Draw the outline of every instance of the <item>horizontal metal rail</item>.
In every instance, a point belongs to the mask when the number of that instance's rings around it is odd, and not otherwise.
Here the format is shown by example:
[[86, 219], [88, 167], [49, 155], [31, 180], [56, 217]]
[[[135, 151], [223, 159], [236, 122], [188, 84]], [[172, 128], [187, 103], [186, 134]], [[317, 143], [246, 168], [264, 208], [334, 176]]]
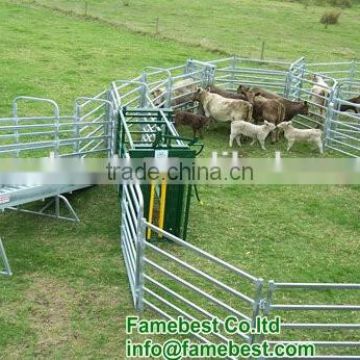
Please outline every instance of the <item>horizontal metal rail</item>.
[[294, 283], [276, 282], [272, 282], [273, 286], [277, 288], [286, 288], [299, 289], [299, 288], [303, 289], [307, 289], [320, 290], [318, 289], [327, 290], [335, 289], [352, 290], [360, 290], [360, 284], [334, 283]]
[[310, 305], [286, 304], [273, 304], [268, 307], [273, 310], [282, 310], [287, 311], [294, 310], [305, 311], [320, 310], [333, 311], [337, 310], [356, 311], [360, 311], [360, 305], [338, 305], [316, 304]]
[[150, 223], [146, 222], [146, 226], [147, 226], [153, 231], [164, 236], [170, 240], [184, 247], [189, 249], [203, 257], [239, 275], [244, 278], [248, 279], [254, 283], [256, 283], [259, 279], [244, 271], [239, 269], [232, 265], [212, 255], [181, 239], [157, 227]]
[[175, 262], [184, 268], [201, 277], [207, 280], [230, 294], [234, 295], [251, 305], [254, 305], [255, 300], [244, 294], [223, 283], [223, 282], [216, 279], [210, 275], [177, 258], [177, 257], [157, 247], [150, 243], [146, 243], [147, 247], [160, 254]]
[[[154, 292], [146, 287], [144, 287], [144, 291], [152, 296], [159, 301], [186, 318], [193, 321], [197, 319], [196, 318], [185, 311], [181, 309], [164, 298]], [[218, 333], [217, 333], [212, 334], [212, 335], [223, 341], [227, 342], [230, 340], [224, 336], [223, 335]]]
[[185, 280], [181, 278], [174, 274], [170, 271], [157, 264], [151, 260], [145, 257], [144, 261], [147, 264], [173, 280], [195, 292], [215, 304], [234, 315], [250, 322], [251, 318], [226, 304], [222, 301], [218, 299]]

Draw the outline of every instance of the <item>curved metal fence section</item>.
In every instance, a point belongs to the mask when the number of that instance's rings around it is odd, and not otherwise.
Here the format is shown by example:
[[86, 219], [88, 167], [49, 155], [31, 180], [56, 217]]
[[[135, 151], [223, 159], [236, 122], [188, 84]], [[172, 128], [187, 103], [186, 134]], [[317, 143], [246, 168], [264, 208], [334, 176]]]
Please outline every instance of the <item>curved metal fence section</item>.
[[[318, 354], [312, 359], [358, 359], [360, 343], [353, 333], [360, 330], [358, 293], [360, 284], [324, 284], [284, 283], [272, 281], [265, 282], [260, 278], [224, 261], [146, 221], [139, 211], [137, 199], [141, 192], [132, 185], [124, 185], [123, 190], [121, 243], [136, 311], [151, 310], [168, 319], [175, 319], [178, 315], [190, 319], [211, 319], [216, 316], [222, 319], [228, 315], [253, 322], [258, 315], [274, 316], [281, 314], [284, 320], [282, 335], [276, 338], [266, 336], [239, 334], [234, 340], [251, 343], [266, 340], [273, 346], [279, 343], [297, 343], [302, 341], [314, 343], [319, 349]], [[192, 92], [179, 95], [181, 88], [187, 86], [181, 83], [189, 78], [198, 86], [217, 84], [229, 90], [236, 90], [238, 84], [263, 87], [296, 101], [309, 101], [311, 108], [310, 116], [295, 118], [298, 125], [304, 127], [325, 127], [325, 142], [328, 148], [345, 152], [350, 156], [356, 156], [357, 145], [348, 145], [344, 140], [354, 136], [350, 131], [357, 131], [356, 123], [357, 115], [340, 113], [339, 107], [343, 104], [352, 105], [348, 101], [342, 100], [345, 96], [354, 95], [358, 88], [354, 63], [341, 63], [342, 69], [337, 72], [331, 72], [331, 67], [323, 64], [310, 65], [302, 58], [293, 63], [252, 60], [232, 57], [206, 62], [190, 60], [184, 65], [166, 69], [160, 68], [146, 68], [143, 74], [134, 81], [113, 83], [110, 97], [120, 106], [140, 108], [145, 104], [150, 109], [168, 108], [195, 109], [196, 105], [191, 102]], [[322, 96], [323, 106], [311, 100], [314, 75], [320, 75], [329, 85], [329, 96]], [[211, 337], [195, 335], [201, 342], [228, 341], [231, 337], [223, 332]], [[336, 292], [346, 296], [333, 304], [323, 295], [329, 292]], [[352, 117], [354, 122], [345, 124], [333, 115]], [[145, 234], [149, 231], [156, 234], [160, 241], [146, 240]], [[339, 149], [338, 141], [344, 142], [350, 151]], [[156, 118], [153, 126], [147, 123], [149, 133], [156, 128]], [[126, 125], [130, 134], [132, 127], [131, 121]], [[354, 303], [347, 303], [348, 294]], [[333, 135], [342, 136], [341, 140]], [[153, 141], [149, 138], [141, 141]], [[124, 116], [120, 121], [127, 121]]]

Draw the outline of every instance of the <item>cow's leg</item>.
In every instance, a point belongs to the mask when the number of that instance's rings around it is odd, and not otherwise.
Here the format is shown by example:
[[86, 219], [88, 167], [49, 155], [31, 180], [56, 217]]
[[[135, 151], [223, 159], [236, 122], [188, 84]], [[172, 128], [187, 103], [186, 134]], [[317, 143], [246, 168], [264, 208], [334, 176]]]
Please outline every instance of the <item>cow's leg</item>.
[[271, 142], [274, 143], [277, 141], [277, 132], [276, 130], [278, 129], [274, 129], [271, 134]]
[[232, 147], [233, 141], [236, 136], [235, 137], [233, 133], [231, 133], [229, 139], [229, 147]]
[[241, 147], [241, 139], [240, 141], [241, 137], [241, 134], [240, 134], [236, 136], [236, 141], [239, 147], [240, 145]]
[[315, 141], [317, 146], [318, 146], [320, 154], [323, 154], [323, 146], [322, 142], [320, 138], [317, 138]]
[[197, 128], [193, 127], [193, 138], [196, 138], [196, 129]]
[[288, 139], [288, 142], [287, 151], [291, 151], [290, 150], [293, 145], [295, 141], [294, 139]]
[[262, 150], [266, 150], [265, 146], [265, 142], [266, 138], [267, 137], [262, 136], [258, 137], [259, 142], [262, 149]]
[[250, 144], [252, 147], [255, 143], [257, 139], [256, 137], [253, 137], [251, 142]]
[[274, 132], [275, 130], [276, 134], [276, 141], [279, 142], [280, 138], [280, 129], [276, 128], [272, 131]]
[[203, 138], [203, 127], [201, 127], [198, 129], [199, 135], [199, 136], [202, 140]]
[[215, 128], [216, 124], [216, 122], [214, 118], [213, 117], [209, 117], [209, 121], [208, 124], [207, 129], [211, 130]]

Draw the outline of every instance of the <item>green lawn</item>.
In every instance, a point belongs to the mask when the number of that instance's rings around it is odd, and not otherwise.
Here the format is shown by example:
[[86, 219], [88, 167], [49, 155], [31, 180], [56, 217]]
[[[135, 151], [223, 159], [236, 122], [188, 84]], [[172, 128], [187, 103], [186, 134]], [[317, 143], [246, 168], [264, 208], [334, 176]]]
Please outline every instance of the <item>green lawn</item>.
[[[85, 190], [70, 197], [83, 222], [77, 225], [13, 213], [0, 214], [0, 229], [15, 275], [10, 279], [0, 278], [0, 359], [65, 358], [104, 359], [124, 359], [124, 316], [134, 313], [119, 245], [119, 220], [118, 195], [114, 188], [102, 186]], [[204, 205], [193, 202], [189, 227], [189, 241], [258, 276], [283, 281], [359, 282], [360, 264], [358, 260], [360, 227], [359, 186], [200, 186], [200, 192]], [[0, 22], [1, 116], [8, 115], [12, 99], [18, 94], [53, 98], [60, 103], [66, 112], [71, 112], [74, 98], [81, 95], [93, 95], [106, 88], [112, 79], [132, 77], [148, 65], [168, 66], [183, 63], [188, 57], [208, 59], [217, 56], [202, 49], [129, 32], [96, 21], [74, 18], [48, 10], [2, 2], [0, 6]], [[271, 31], [274, 46], [272, 55], [289, 59], [308, 52], [314, 57], [329, 58], [326, 42], [333, 38], [332, 52], [343, 58], [353, 57], [359, 48], [355, 29], [358, 7], [351, 12], [346, 10], [341, 26], [318, 31], [327, 38], [316, 38], [306, 50], [296, 47], [295, 41], [283, 48], [275, 41], [278, 30]], [[223, 127], [208, 133], [205, 139], [205, 155], [213, 151], [228, 151], [228, 131]], [[225, 19], [229, 17], [235, 22], [235, 11], [227, 10], [221, 19], [226, 40], [220, 43], [228, 51], [241, 52], [240, 41], [235, 41]], [[269, 145], [265, 153], [246, 145], [240, 150], [244, 156], [272, 156], [276, 148], [284, 149], [284, 143]], [[192, 29], [197, 32], [195, 43], [201, 38], [201, 31], [210, 36], [208, 17], [204, 15]], [[290, 156], [318, 156], [308, 146], [295, 147]], [[170, 10], [174, 15], [197, 7], [193, 4]], [[284, 9], [301, 9], [299, 5], [276, 3], [274, 7], [283, 5]], [[220, 41], [220, 26], [214, 26], [210, 33]], [[339, 300], [334, 294], [324, 293], [324, 301]], [[140, 3], [135, 1], [123, 11], [133, 12]], [[189, 260], [206, 268], [208, 264], [190, 256]], [[142, 7], [140, 19], [153, 16]], [[170, 244], [163, 245], [182, 255], [183, 251]], [[335, 33], [341, 29], [344, 40], [340, 42]], [[161, 1], [155, 1], [153, 14], [162, 14], [154, 8]], [[291, 36], [286, 35], [281, 40], [290, 42]], [[358, 300], [349, 295], [345, 302]], [[237, 2], [226, 1], [236, 9]], [[210, 20], [219, 19], [215, 11]], [[185, 24], [190, 18], [180, 15]], [[108, 2], [101, 2], [104, 11]], [[221, 277], [221, 270], [212, 269]], [[181, 129], [182, 134], [189, 134], [188, 130]], [[344, 19], [356, 19], [347, 24]], [[320, 53], [311, 50], [316, 47]]]
[[[129, 0], [130, 6], [124, 6], [121, 0], [87, 0], [87, 14], [133, 30], [153, 34], [156, 30], [156, 19], [159, 19], [159, 30], [160, 36], [182, 42], [247, 57], [259, 58], [261, 51], [262, 41], [265, 41], [265, 57], [269, 58], [294, 59], [305, 56], [310, 60], [332, 61], [336, 59], [345, 59], [360, 58], [360, 46], [357, 39], [360, 31], [360, 5], [355, 1], [353, 8], [344, 10], [337, 26], [330, 26], [327, 30], [319, 21], [322, 13], [329, 8], [316, 6], [309, 6], [306, 10], [303, 4], [296, 2], [261, 0], [228, 0], [218, 1], [208, 0], [196, 1], [186, 0], [178, 1], [156, 0]], [[85, 1], [61, 0], [36, 0], [36, 2], [50, 7], [54, 7], [79, 14], [85, 14]]]

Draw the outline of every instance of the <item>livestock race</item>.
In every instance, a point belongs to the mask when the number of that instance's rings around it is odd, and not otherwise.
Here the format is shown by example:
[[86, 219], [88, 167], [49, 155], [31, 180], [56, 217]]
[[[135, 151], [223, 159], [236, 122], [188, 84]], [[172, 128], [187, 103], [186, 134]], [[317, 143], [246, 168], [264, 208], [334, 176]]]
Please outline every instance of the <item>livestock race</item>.
[[0, 359], [64, 358], [95, 359], [291, 359], [360, 359], [360, 265], [359, 256], [360, 220], [359, 184], [360, 130], [360, 5], [354, 0], [251, 0], [212, 2], [145, 0], [107, 1], [4, 1], [0, 6], [2, 94], [0, 128]]

